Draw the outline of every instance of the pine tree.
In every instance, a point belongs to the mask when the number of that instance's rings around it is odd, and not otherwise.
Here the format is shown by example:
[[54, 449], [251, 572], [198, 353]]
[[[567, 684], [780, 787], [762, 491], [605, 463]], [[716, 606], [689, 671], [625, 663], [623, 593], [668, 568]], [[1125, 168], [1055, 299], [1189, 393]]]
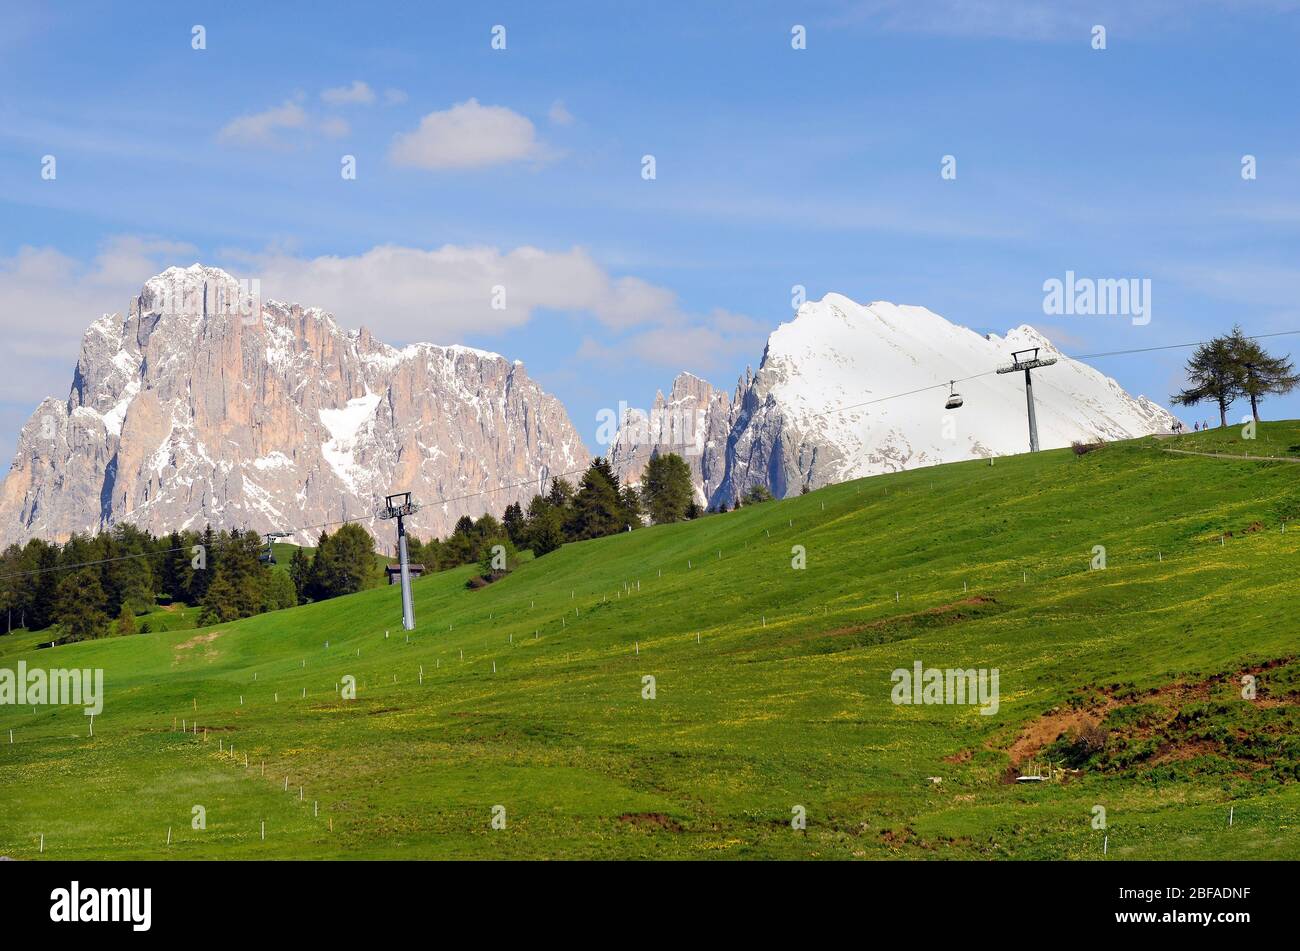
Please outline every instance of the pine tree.
[[155, 542], [148, 534], [127, 523], [116, 525], [111, 533], [101, 536], [104, 547], [102, 557], [106, 559], [103, 569], [103, 584], [108, 600], [108, 611], [114, 617], [122, 604], [127, 605], [133, 613], [142, 613], [153, 607], [156, 602], [156, 595], [153, 566], [149, 563]]
[[[205, 565], [204, 569], [193, 569], [190, 578], [191, 582], [186, 601], [191, 604], [199, 604], [203, 603], [208, 587], [215, 574], [218, 564], [217, 537], [209, 523], [199, 540], [194, 543], [203, 546]], [[191, 552], [191, 564], [194, 556]]]
[[370, 535], [358, 524], [350, 523], [342, 526], [333, 536], [333, 557], [331, 569], [332, 595], [350, 594], [374, 586], [378, 581], [378, 571], [375, 560], [374, 542]]
[[503, 518], [503, 526], [512, 543], [517, 546], [524, 545], [525, 527], [525, 519], [520, 505], [516, 502], [508, 505], [505, 510]]
[[565, 530], [560, 511], [548, 503], [535, 516], [530, 505], [529, 543], [535, 556], [539, 558], [561, 547], [566, 540]]
[[264, 576], [264, 589], [263, 602], [267, 611], [273, 611], [297, 606], [297, 590], [288, 572], [280, 569], [266, 569]]
[[60, 625], [70, 640], [77, 641], [101, 637], [106, 633], [109, 618], [104, 609], [106, 599], [99, 577], [99, 573], [92, 568], [83, 568], [66, 574], [58, 583], [55, 589], [55, 611]]
[[567, 480], [561, 477], [556, 477], [552, 481], [547, 500], [552, 506], [561, 511], [562, 515], [567, 515], [567, 511], [572, 505], [576, 492], [574, 486]]
[[689, 466], [679, 454], [670, 453], [662, 456], [656, 454], [649, 462], [642, 478], [642, 501], [652, 520], [657, 524], [679, 521], [686, 517], [693, 498], [693, 490]]
[[597, 457], [582, 477], [578, 492], [574, 499], [572, 511], [565, 526], [566, 536], [573, 540], [589, 539], [614, 534], [624, 529], [626, 523], [623, 518], [616, 479], [604, 459]]
[[457, 565], [468, 564], [476, 560], [474, 553], [477, 547], [473, 520], [468, 516], [463, 516], [457, 521], [454, 531], [445, 543], [447, 551], [452, 561]]
[[1243, 372], [1235, 356], [1229, 337], [1217, 337], [1197, 348], [1187, 363], [1186, 372], [1191, 386], [1171, 396], [1171, 402], [1177, 405], [1189, 406], [1212, 401], [1218, 405], [1222, 427], [1227, 425], [1227, 411], [1232, 402], [1243, 393]]
[[237, 605], [238, 593], [227, 571], [219, 570], [208, 583], [198, 620], [201, 626], [218, 623], [225, 623], [236, 620], [240, 617]]
[[260, 557], [263, 541], [260, 535], [252, 531], [242, 532], [236, 530], [231, 532], [224, 546], [221, 546], [221, 568], [230, 579], [235, 595], [235, 607], [239, 617], [250, 617], [264, 610], [265, 586], [262, 575], [271, 569], [261, 563]]
[[1300, 374], [1296, 373], [1289, 357], [1273, 357], [1256, 340], [1246, 337], [1239, 326], [1234, 326], [1229, 338], [1229, 346], [1240, 372], [1242, 394], [1249, 398], [1253, 419], [1258, 423], [1260, 419], [1258, 404], [1269, 395], [1284, 395], [1300, 385]]
[[31, 539], [24, 550], [30, 569], [41, 573], [29, 576], [29, 597], [20, 602], [20, 621], [29, 630], [41, 630], [56, 622], [58, 577], [54, 570], [60, 565], [60, 551], [58, 547], [38, 539]]
[[632, 485], [624, 485], [619, 494], [621, 513], [628, 529], [634, 530], [643, 527], [643, 505], [641, 495]]
[[14, 543], [8, 546], [0, 558], [0, 608], [4, 613], [4, 633], [9, 633], [16, 627], [21, 627], [26, 607], [30, 600], [30, 594], [36, 583], [36, 576], [27, 575], [35, 563], [28, 557], [28, 550]]
[[136, 633], [135, 617], [131, 610], [126, 603], [123, 603], [119, 612], [115, 625], [115, 633], [120, 636], [131, 635]]
[[295, 547], [289, 567], [288, 574], [295, 589], [296, 600], [298, 604], [305, 604], [309, 599], [309, 587], [311, 579], [311, 560], [303, 547]]
[[374, 557], [374, 542], [370, 535], [356, 523], [350, 523], [343, 526], [332, 536], [322, 531], [312, 562], [307, 588], [312, 599], [319, 600], [352, 593], [374, 586], [379, 581], [379, 570]]
[[474, 524], [472, 535], [473, 546], [470, 553], [470, 560], [477, 561], [481, 559], [485, 548], [490, 547], [488, 542], [495, 542], [506, 534], [503, 526], [491, 513], [484, 513]]

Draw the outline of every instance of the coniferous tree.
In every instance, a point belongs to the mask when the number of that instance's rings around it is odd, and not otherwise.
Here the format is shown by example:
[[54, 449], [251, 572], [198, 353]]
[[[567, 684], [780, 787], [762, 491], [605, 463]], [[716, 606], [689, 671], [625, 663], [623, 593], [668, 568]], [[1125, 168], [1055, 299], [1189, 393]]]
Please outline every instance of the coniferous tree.
[[565, 528], [565, 535], [572, 540], [590, 539], [614, 534], [624, 529], [625, 523], [620, 503], [617, 480], [604, 459], [597, 457], [582, 477]]
[[270, 611], [279, 610], [296, 606], [298, 602], [296, 586], [287, 571], [278, 569], [264, 569], [264, 599], [265, 610]]
[[482, 558], [484, 549], [490, 541], [496, 541], [506, 534], [503, 526], [491, 513], [484, 513], [474, 524], [472, 535], [473, 541], [473, 547], [470, 554], [471, 561], [477, 561]]
[[378, 581], [378, 569], [374, 556], [374, 542], [370, 535], [357, 523], [349, 523], [340, 527], [333, 537], [332, 596], [353, 593], [374, 586]]
[[121, 606], [125, 603], [133, 613], [145, 613], [157, 602], [152, 562], [153, 540], [148, 534], [127, 523], [120, 523], [109, 533], [100, 536], [104, 545], [103, 586], [107, 597], [110, 616], [116, 616]]
[[621, 513], [628, 529], [634, 530], [643, 526], [643, 505], [641, 495], [636, 488], [630, 485], [624, 485], [619, 494]]
[[463, 516], [457, 521], [454, 531], [445, 543], [447, 552], [452, 563], [456, 565], [468, 564], [475, 560], [474, 555], [477, 545], [477, 540], [474, 529], [474, 521], [468, 516]]
[[35, 578], [28, 574], [30, 567], [22, 547], [15, 543], [4, 549], [4, 555], [0, 555], [0, 611], [4, 611], [4, 629], [6, 635], [15, 628], [21, 628], [26, 597]]
[[109, 618], [104, 609], [106, 599], [100, 580], [99, 573], [92, 568], [83, 568], [67, 572], [55, 587], [56, 612], [59, 623], [69, 640], [78, 641], [101, 637], [106, 633]]
[[1267, 397], [1273, 395], [1284, 395], [1300, 385], [1300, 374], [1297, 374], [1289, 357], [1276, 357], [1270, 354], [1255, 340], [1245, 336], [1239, 326], [1234, 326], [1229, 338], [1229, 347], [1236, 363], [1240, 369], [1240, 386], [1242, 394], [1249, 399], [1253, 418], [1257, 423], [1260, 419], [1258, 405]]
[[312, 562], [308, 590], [312, 600], [321, 600], [362, 590], [379, 582], [379, 569], [374, 556], [373, 538], [359, 525], [349, 522], [332, 535], [322, 532]]
[[552, 481], [550, 490], [547, 496], [547, 501], [554, 507], [560, 511], [562, 516], [567, 515], [567, 510], [572, 506], [576, 491], [572, 483], [561, 477], [554, 477]]
[[529, 542], [535, 557], [541, 557], [561, 547], [566, 540], [564, 525], [560, 512], [549, 504], [530, 527]]
[[662, 455], [653, 455], [642, 478], [642, 495], [645, 506], [652, 520], [657, 524], [675, 522], [687, 517], [688, 507], [692, 504], [693, 490], [689, 466], [680, 455], [673, 453]]
[[563, 518], [561, 511], [555, 508], [547, 498], [539, 494], [534, 496], [529, 505], [525, 521], [525, 535], [527, 547], [531, 548], [535, 557], [540, 557], [558, 548], [564, 543]]
[[56, 621], [57, 585], [61, 579], [57, 570], [60, 563], [60, 551], [58, 547], [38, 539], [31, 539], [25, 548], [32, 570], [41, 573], [31, 575], [30, 596], [21, 604], [23, 625], [30, 630], [42, 630]]
[[525, 544], [525, 518], [520, 505], [518, 502], [507, 505], [503, 517], [503, 526], [512, 543], [517, 547]]
[[303, 547], [296, 547], [291, 558], [288, 574], [295, 589], [296, 602], [300, 604], [307, 603], [310, 597], [309, 590], [311, 579], [311, 560]]
[[[201, 604], [217, 568], [219, 559], [217, 536], [209, 523], [201, 536], [194, 544], [202, 546], [204, 568], [192, 570], [190, 586], [186, 600], [191, 604]], [[191, 565], [195, 557], [191, 551]]]
[[200, 626], [218, 623], [226, 623], [241, 618], [237, 604], [238, 593], [228, 572], [224, 570], [218, 570], [207, 585], [198, 620]]
[[1191, 385], [1170, 397], [1173, 404], [1189, 406], [1205, 402], [1214, 402], [1218, 406], [1222, 426], [1227, 426], [1227, 411], [1232, 402], [1243, 393], [1243, 370], [1237, 360], [1229, 337], [1218, 337], [1198, 347], [1186, 364], [1186, 373]]

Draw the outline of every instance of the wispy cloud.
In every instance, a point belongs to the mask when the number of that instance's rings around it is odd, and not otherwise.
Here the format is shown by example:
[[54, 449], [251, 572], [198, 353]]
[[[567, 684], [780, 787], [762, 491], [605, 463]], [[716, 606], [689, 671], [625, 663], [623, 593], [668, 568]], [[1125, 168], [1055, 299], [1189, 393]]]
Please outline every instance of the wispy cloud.
[[280, 105], [260, 112], [238, 117], [226, 124], [217, 135], [221, 143], [245, 145], [265, 145], [275, 143], [277, 133], [284, 130], [302, 131], [308, 127], [308, 118], [304, 109], [297, 102], [287, 101]]
[[251, 147], [284, 147], [296, 140], [301, 141], [312, 135], [322, 135], [332, 138], [347, 136], [351, 130], [346, 120], [336, 116], [312, 116], [296, 99], [290, 99], [275, 107], [259, 112], [238, 117], [225, 125], [218, 133], [218, 142], [227, 145]]
[[335, 106], [352, 104], [367, 105], [373, 104], [376, 100], [376, 95], [368, 84], [360, 80], [354, 80], [350, 85], [346, 86], [327, 88], [321, 92], [321, 100], [327, 104]]
[[562, 101], [556, 100], [551, 106], [548, 112], [548, 118], [551, 123], [561, 126], [567, 126], [572, 124], [576, 120], [570, 112]]

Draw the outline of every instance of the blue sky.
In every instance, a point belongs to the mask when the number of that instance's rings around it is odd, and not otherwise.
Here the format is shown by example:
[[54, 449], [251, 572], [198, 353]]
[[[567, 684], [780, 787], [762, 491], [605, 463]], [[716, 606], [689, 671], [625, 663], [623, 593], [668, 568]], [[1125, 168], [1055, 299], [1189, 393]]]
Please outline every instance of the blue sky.
[[[1071, 354], [1191, 342], [1239, 323], [1251, 334], [1299, 329], [1300, 184], [1294, 64], [1300, 13], [1292, 2], [961, 3], [885, 2], [397, 5], [367, 4], [2, 4], [0, 46], [0, 318], [9, 343], [0, 359], [0, 453], [9, 458], [16, 432], [43, 396], [66, 396], [82, 330], [164, 266], [203, 261], [261, 281], [264, 295], [323, 306], [390, 342], [468, 343], [524, 360], [531, 375], [562, 400], [592, 449], [601, 407], [644, 406], [684, 368], [727, 388], [760, 358], [767, 334], [791, 314], [791, 287], [921, 305], [982, 332], [1033, 323]], [[1151, 280], [1151, 321], [1043, 314], [1044, 280], [1078, 276]], [[1164, 401], [1181, 383], [1182, 350], [1096, 361], [1129, 390]], [[1300, 395], [1264, 405], [1266, 416], [1300, 416]], [[486, 306], [496, 282], [508, 289], [504, 312]], [[1269, 341], [1274, 350], [1300, 352], [1299, 336]], [[1242, 156], [1255, 155], [1257, 179], [1242, 180]], [[356, 156], [356, 180], [339, 175], [343, 155]], [[791, 49], [793, 25], [806, 27], [807, 49]], [[506, 27], [506, 50], [490, 47], [495, 24]], [[956, 179], [940, 177], [943, 155], [956, 158]], [[1092, 48], [1092, 26], [1106, 27], [1106, 50]], [[206, 50], [192, 49], [192, 26], [205, 27]], [[41, 178], [44, 155], [56, 157], [56, 179]], [[643, 155], [655, 156], [656, 179], [642, 179]]]

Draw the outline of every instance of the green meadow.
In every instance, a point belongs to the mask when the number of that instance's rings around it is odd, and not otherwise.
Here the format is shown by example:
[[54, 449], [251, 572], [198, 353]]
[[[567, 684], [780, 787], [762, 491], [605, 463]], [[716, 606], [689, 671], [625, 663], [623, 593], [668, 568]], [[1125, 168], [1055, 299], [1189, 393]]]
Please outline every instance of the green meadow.
[[[1066, 450], [920, 469], [837, 485], [794, 498], [564, 547], [477, 591], [466, 588], [470, 567], [427, 576], [414, 584], [417, 630], [402, 632], [398, 589], [387, 587], [210, 628], [161, 631], [41, 649], [42, 633], [0, 636], [0, 668], [103, 668], [106, 698], [93, 727], [78, 706], [0, 706], [0, 854], [18, 859], [409, 858], [1231, 859], [1300, 858], [1300, 464], [1232, 458], [1243, 452], [1300, 457], [1300, 423], [1266, 423], [1245, 446], [1230, 431], [1115, 443], [1080, 456]], [[997, 712], [969, 704], [894, 704], [892, 671], [924, 667], [999, 671]], [[1170, 454], [1169, 447], [1222, 453], [1217, 457]], [[356, 679], [356, 699], [342, 697], [347, 677]], [[206, 829], [193, 828], [195, 806], [204, 809]]]

